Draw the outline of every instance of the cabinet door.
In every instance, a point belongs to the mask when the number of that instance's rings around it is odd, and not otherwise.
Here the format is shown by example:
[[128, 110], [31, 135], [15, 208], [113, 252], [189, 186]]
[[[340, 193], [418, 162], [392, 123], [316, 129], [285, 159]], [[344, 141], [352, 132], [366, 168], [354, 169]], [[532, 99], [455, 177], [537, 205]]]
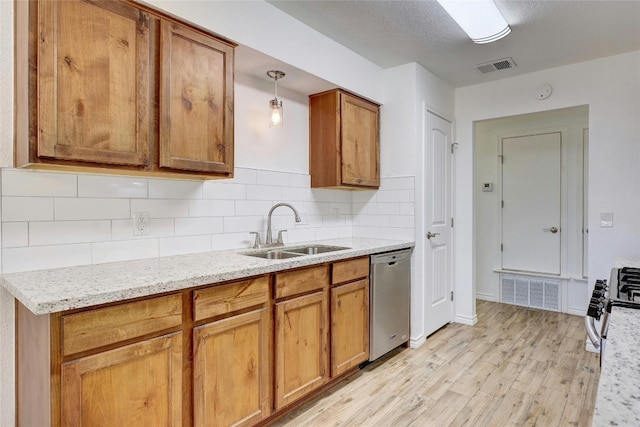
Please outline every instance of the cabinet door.
[[160, 167], [194, 171], [221, 173], [231, 173], [233, 169], [233, 80], [234, 54], [233, 47], [212, 37], [172, 22], [162, 21], [161, 38], [160, 141]]
[[315, 293], [276, 303], [275, 308], [275, 379], [276, 387], [275, 406], [276, 410], [280, 409], [291, 403], [324, 384], [328, 378], [328, 317], [327, 292], [323, 290]]
[[201, 326], [194, 329], [194, 423], [195, 427], [210, 426], [238, 426], [253, 425], [270, 415], [270, 388], [269, 338], [271, 330], [269, 326], [269, 310], [265, 308], [225, 319]]
[[331, 373], [334, 377], [367, 360], [369, 356], [369, 283], [367, 278], [355, 282], [331, 288]]
[[93, 2], [75, 0], [71, 1], [38, 1], [39, 12], [38, 81], [38, 120], [37, 156], [64, 160], [123, 165], [149, 165], [149, 137], [151, 71], [149, 66], [150, 56], [150, 15], [127, 3], [113, 1]]
[[69, 427], [84, 426], [100, 427], [105, 426], [131, 427], [146, 426], [180, 426], [182, 422], [182, 339], [181, 332], [144, 341], [113, 350], [85, 357], [63, 364], [61, 376], [62, 425]]
[[342, 129], [341, 148], [342, 184], [347, 185], [379, 187], [379, 121], [378, 106], [342, 92], [341, 99], [341, 113]]

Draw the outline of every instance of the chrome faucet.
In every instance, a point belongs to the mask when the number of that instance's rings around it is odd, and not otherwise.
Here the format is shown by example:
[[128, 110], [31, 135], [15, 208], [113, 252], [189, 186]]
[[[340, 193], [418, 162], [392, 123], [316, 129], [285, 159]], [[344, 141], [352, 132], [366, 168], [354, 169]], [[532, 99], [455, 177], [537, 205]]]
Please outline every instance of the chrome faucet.
[[[272, 214], [275, 209], [281, 206], [285, 206], [290, 208], [294, 212], [295, 216], [295, 222], [300, 223], [301, 219], [299, 214], [295, 207], [288, 203], [276, 203], [270, 210], [268, 214], [266, 239], [265, 243], [266, 245], [273, 244], [272, 229], [271, 222], [272, 218]], [[286, 230], [281, 230], [278, 235], [278, 239], [277, 244], [283, 244], [282, 237], [282, 232]]]

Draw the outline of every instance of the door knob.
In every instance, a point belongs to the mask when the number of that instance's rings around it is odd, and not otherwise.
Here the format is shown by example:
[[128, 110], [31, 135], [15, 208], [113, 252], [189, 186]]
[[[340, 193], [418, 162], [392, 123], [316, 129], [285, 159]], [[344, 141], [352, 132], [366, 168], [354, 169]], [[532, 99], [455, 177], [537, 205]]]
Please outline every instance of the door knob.
[[428, 239], [432, 239], [430, 238], [435, 237], [439, 235], [441, 233], [433, 233], [429, 231], [426, 236], [427, 238]]
[[543, 231], [548, 232], [550, 232], [554, 234], [558, 232], [560, 230], [557, 227], [553, 226], [554, 227], [547, 228], [543, 228]]

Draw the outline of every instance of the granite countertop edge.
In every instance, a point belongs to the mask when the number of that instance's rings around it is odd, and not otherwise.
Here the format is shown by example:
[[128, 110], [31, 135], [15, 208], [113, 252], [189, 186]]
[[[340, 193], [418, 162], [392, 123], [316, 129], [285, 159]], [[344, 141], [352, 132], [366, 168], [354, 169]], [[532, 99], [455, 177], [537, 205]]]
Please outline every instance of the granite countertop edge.
[[305, 255], [289, 259], [271, 260], [242, 255], [253, 250], [248, 248], [197, 253], [147, 259], [12, 273], [0, 276], [0, 284], [21, 303], [36, 315], [48, 314], [164, 293], [271, 273], [284, 270], [308, 266], [355, 257], [415, 247], [413, 241], [407, 241], [361, 238], [342, 238], [289, 244], [285, 247], [295, 247], [312, 244], [317, 244], [348, 247], [349, 249], [315, 255]]
[[613, 307], [611, 315], [599, 382], [592, 425], [598, 427], [606, 425], [631, 426], [640, 426], [640, 392], [637, 387], [640, 380], [640, 360], [637, 356], [638, 343], [640, 342], [640, 311], [636, 309], [620, 307]]

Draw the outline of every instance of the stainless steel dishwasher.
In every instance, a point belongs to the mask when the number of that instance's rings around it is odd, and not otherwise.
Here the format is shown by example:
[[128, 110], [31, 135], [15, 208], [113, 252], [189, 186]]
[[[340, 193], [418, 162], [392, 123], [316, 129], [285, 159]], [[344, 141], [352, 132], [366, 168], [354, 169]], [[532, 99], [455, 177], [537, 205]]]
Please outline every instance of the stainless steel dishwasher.
[[411, 253], [410, 249], [375, 255], [370, 258], [371, 270], [370, 313], [370, 353], [369, 360], [372, 361], [409, 340], [410, 328]]

